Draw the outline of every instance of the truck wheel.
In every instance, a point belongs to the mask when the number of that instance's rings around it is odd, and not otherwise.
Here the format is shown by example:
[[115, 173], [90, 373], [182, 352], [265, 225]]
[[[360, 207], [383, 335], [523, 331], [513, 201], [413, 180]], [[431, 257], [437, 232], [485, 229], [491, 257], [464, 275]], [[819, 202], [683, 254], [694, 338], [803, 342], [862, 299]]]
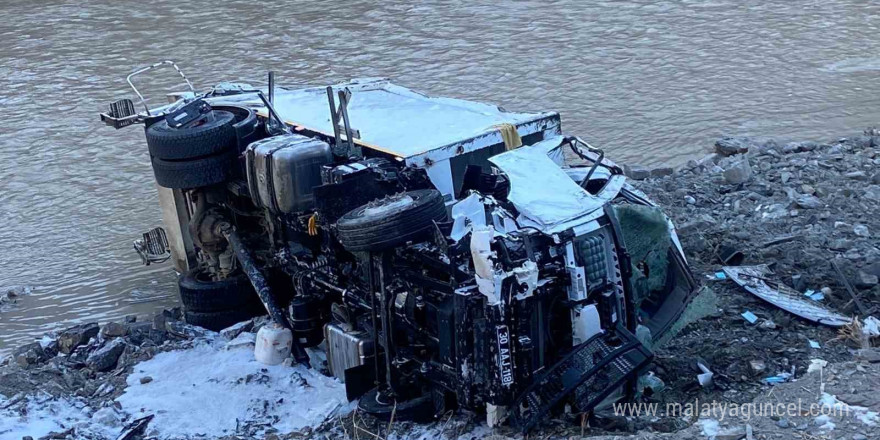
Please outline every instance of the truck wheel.
[[234, 126], [234, 115], [229, 111], [212, 110], [214, 116], [212, 120], [196, 126], [177, 128], [170, 127], [164, 118], [146, 128], [146, 139], [151, 156], [165, 160], [184, 160], [198, 158], [213, 155], [227, 151], [237, 144], [236, 134]]
[[395, 420], [412, 421], [419, 423], [425, 423], [431, 421], [434, 415], [434, 405], [430, 394], [428, 394], [408, 400], [393, 402], [395, 401], [385, 401], [378, 388], [373, 388], [361, 397], [358, 403], [358, 408], [362, 411], [380, 420], [387, 421], [391, 420], [393, 412]]
[[233, 175], [234, 165], [237, 159], [237, 154], [230, 152], [194, 160], [178, 161], [170, 161], [152, 157], [152, 166], [157, 183], [163, 187], [177, 189], [199, 188], [225, 182]]
[[196, 312], [186, 311], [184, 315], [186, 322], [213, 331], [219, 331], [238, 323], [260, 315], [260, 313], [255, 309], [242, 308], [237, 310], [230, 310], [215, 312]]
[[196, 312], [215, 312], [232, 310], [261, 304], [260, 300], [246, 275], [242, 273], [230, 276], [225, 279], [217, 281], [211, 280], [206, 271], [197, 268], [189, 271], [179, 278], [178, 284], [181, 301], [187, 311]]
[[424, 236], [430, 229], [435, 221], [443, 221], [446, 217], [446, 210], [441, 193], [436, 190], [418, 190], [401, 193], [371, 202], [347, 213], [337, 221], [338, 238], [343, 247], [350, 251], [381, 251]]

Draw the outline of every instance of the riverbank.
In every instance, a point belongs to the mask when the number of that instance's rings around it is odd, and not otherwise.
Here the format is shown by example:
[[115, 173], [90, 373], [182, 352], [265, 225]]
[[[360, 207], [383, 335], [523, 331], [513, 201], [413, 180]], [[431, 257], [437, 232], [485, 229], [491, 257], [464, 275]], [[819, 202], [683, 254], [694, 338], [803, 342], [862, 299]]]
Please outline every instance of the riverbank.
[[[725, 138], [714, 147], [717, 151], [678, 170], [627, 168], [635, 186], [659, 203], [678, 226], [681, 240], [695, 275], [707, 286], [700, 298], [713, 309], [709, 316], [686, 327], [659, 350], [650, 369], [656, 379], [642, 401], [659, 405], [714, 402], [741, 407], [763, 402], [816, 404], [818, 408], [849, 408], [847, 414], [824, 417], [804, 412], [744, 417], [714, 413], [621, 415], [605, 410], [581, 425], [573, 415], [547, 422], [534, 437], [657, 438], [751, 438], [867, 438], [879, 427], [880, 400], [872, 392], [880, 387], [880, 352], [868, 336], [841, 337], [839, 330], [805, 321], [762, 301], [718, 273], [728, 248], [741, 252], [743, 265], [768, 264], [775, 271], [770, 277], [801, 292], [823, 293], [810, 299], [848, 316], [880, 305], [880, 251], [877, 238], [880, 230], [880, 137], [869, 134], [824, 143]], [[341, 384], [314, 371], [291, 365], [268, 367], [252, 361], [253, 336], [263, 320], [252, 321], [216, 334], [181, 323], [179, 310], [170, 310], [144, 320], [133, 317], [121, 323], [81, 325], [17, 349], [0, 369], [0, 438], [115, 438], [127, 428], [135, 430], [125, 438], [221, 438], [518, 438], [507, 426], [489, 430], [478, 415], [461, 412], [429, 425], [380, 422], [353, 412]], [[830, 262], [837, 261], [860, 301], [856, 305]], [[712, 385], [698, 385], [698, 362], [713, 372]], [[772, 386], [765, 382], [773, 376], [782, 383]], [[753, 323], [742, 315], [748, 311], [756, 318]]]

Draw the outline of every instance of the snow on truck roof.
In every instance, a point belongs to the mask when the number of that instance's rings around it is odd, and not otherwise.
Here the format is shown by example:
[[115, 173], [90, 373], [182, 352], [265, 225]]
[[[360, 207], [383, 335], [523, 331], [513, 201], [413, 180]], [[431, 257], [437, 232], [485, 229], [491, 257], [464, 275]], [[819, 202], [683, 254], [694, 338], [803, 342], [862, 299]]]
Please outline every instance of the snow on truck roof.
[[[499, 131], [496, 124], [514, 124], [522, 136], [559, 126], [559, 115], [555, 112], [523, 113], [505, 111], [497, 106], [454, 98], [430, 97], [391, 83], [386, 79], [356, 79], [346, 83], [334, 85], [334, 91], [348, 88], [352, 95], [347, 110], [352, 128], [360, 131], [359, 144], [403, 158], [413, 158], [445, 147], [461, 145], [483, 135]], [[273, 105], [281, 118], [287, 123], [332, 135], [333, 131], [326, 87], [319, 87], [291, 90], [276, 87]], [[212, 98], [213, 102], [234, 103], [255, 108], [266, 117], [266, 111], [261, 101], [253, 94], [246, 94]], [[469, 151], [491, 144], [479, 143], [464, 150]]]

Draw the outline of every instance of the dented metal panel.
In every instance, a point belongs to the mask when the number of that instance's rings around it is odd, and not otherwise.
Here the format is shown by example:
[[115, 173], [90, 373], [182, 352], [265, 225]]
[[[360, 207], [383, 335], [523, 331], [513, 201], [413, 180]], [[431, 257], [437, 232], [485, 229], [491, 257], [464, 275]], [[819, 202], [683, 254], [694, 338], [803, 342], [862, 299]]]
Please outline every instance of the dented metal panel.
[[[839, 327], [851, 323], [851, 318], [835, 312], [816, 302], [806, 298], [799, 292], [781, 283], [776, 283], [767, 279], [771, 272], [766, 265], [753, 266], [723, 267], [723, 271], [736, 283], [754, 295], [784, 310], [814, 322], [834, 327]], [[770, 286], [768, 282], [775, 285], [775, 288]]]

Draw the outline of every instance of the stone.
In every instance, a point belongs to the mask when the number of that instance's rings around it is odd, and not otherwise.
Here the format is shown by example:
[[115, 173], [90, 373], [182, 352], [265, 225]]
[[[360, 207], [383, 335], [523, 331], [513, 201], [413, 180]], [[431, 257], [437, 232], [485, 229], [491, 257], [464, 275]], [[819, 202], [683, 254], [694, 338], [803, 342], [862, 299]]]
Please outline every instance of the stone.
[[674, 168], [670, 167], [659, 167], [651, 170], [650, 175], [655, 178], [659, 177], [663, 177], [670, 176], [674, 174]]
[[149, 376], [145, 376], [141, 378], [140, 378], [139, 382], [141, 383], [139, 384], [145, 384], [149, 383], [153, 381], [153, 378]]
[[35, 342], [17, 348], [13, 353], [13, 357], [18, 364], [22, 367], [33, 365], [46, 361], [50, 357], [39, 342]]
[[685, 201], [688, 205], [695, 205], [696, 203], [696, 199], [693, 197], [689, 195], [684, 197]]
[[845, 251], [851, 248], [854, 244], [851, 240], [845, 239], [836, 239], [829, 243], [829, 248], [833, 250]]
[[849, 172], [843, 175], [846, 177], [850, 179], [859, 180], [868, 180], [868, 178], [867, 174], [863, 171], [852, 171], [854, 172]]
[[127, 315], [125, 318], [125, 322], [128, 323], [135, 323], [137, 320], [137, 316], [135, 315]]
[[812, 186], [807, 184], [803, 184], [801, 187], [801, 192], [805, 194], [810, 195], [815, 194], [816, 192], [815, 188]]
[[79, 346], [86, 343], [92, 338], [97, 336], [99, 332], [99, 327], [97, 323], [89, 323], [75, 326], [65, 330], [57, 337], [58, 347], [60, 353], [69, 354]]
[[163, 330], [153, 329], [153, 322], [138, 322], [129, 326], [128, 340], [132, 343], [140, 346], [148, 342], [150, 342], [156, 345], [162, 344], [168, 337], [167, 331]]
[[753, 143], [752, 140], [746, 137], [723, 137], [715, 142], [715, 150], [717, 154], [725, 157], [748, 152], [750, 147]]
[[128, 330], [127, 326], [114, 322], [110, 322], [102, 326], [100, 333], [106, 338], [109, 338], [125, 336], [127, 334]]
[[792, 175], [790, 172], [782, 172], [780, 175], [780, 179], [783, 184], [786, 184], [791, 179]]
[[838, 400], [839, 400], [849, 405], [854, 406], [868, 407], [869, 408], [874, 406], [880, 404], [880, 401], [873, 397], [869, 395], [865, 394], [841, 394], [837, 396]]
[[880, 363], [880, 348], [871, 348], [869, 349], [861, 349], [856, 352], [856, 356], [858, 359], [866, 361], [872, 363]]
[[787, 429], [791, 427], [791, 423], [786, 419], [784, 418], [780, 418], [776, 423], [777, 427], [784, 429]]
[[880, 184], [880, 172], [876, 172], [871, 178], [871, 182], [874, 184]]
[[880, 262], [876, 262], [868, 265], [861, 269], [865, 272], [865, 273], [880, 277]]
[[100, 409], [94, 413], [91, 417], [93, 421], [98, 423], [104, 425], [112, 427], [117, 427], [121, 426], [122, 418], [118, 413], [115, 408], [111, 407], [106, 407]]
[[859, 271], [856, 280], [855, 284], [857, 288], [862, 289], [870, 289], [879, 284], [880, 282], [880, 278], [876, 275], [863, 271]]
[[733, 164], [723, 172], [724, 179], [727, 184], [736, 185], [742, 184], [751, 180], [752, 174], [750, 165], [747, 159], [743, 159]]
[[751, 360], [749, 363], [751, 369], [753, 373], [757, 374], [762, 372], [766, 370], [766, 365], [764, 361], [762, 360]]
[[861, 237], [870, 237], [870, 233], [866, 225], [858, 224], [853, 227], [853, 233], [858, 236]]
[[798, 291], [804, 291], [806, 288], [806, 282], [801, 274], [795, 274], [791, 276], [792, 288]]
[[631, 165], [625, 164], [623, 167], [625, 175], [629, 178], [635, 180], [643, 180], [648, 178], [651, 176], [651, 172], [649, 169], [639, 165]]
[[694, 235], [716, 224], [717, 222], [714, 218], [707, 214], [702, 214], [693, 220], [683, 224], [676, 229], [677, 233], [683, 237]]
[[116, 338], [107, 343], [107, 344], [89, 355], [86, 361], [86, 365], [94, 371], [107, 371], [115, 367], [119, 358], [126, 347], [124, 340], [120, 338]]
[[815, 209], [820, 208], [824, 206], [823, 202], [817, 197], [813, 195], [801, 195], [795, 199], [795, 204], [799, 207], [803, 209]]
[[238, 323], [220, 331], [221, 335], [230, 340], [235, 339], [239, 335], [244, 332], [252, 332], [254, 328], [254, 322], [253, 319]]

